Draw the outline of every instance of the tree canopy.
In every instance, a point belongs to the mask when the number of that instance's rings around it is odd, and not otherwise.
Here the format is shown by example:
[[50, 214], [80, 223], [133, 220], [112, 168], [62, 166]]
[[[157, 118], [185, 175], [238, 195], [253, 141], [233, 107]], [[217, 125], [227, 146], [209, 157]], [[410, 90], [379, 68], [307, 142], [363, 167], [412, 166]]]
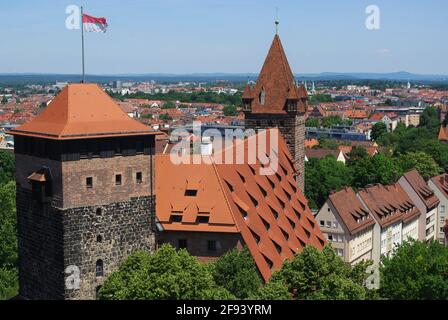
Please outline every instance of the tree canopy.
[[312, 158], [306, 163], [305, 174], [305, 194], [309, 201], [310, 208], [320, 208], [326, 200], [331, 191], [337, 191], [341, 189], [345, 186], [348, 186], [352, 184], [352, 174], [350, 168], [339, 162], [332, 156], [328, 156], [323, 159]]
[[[244, 248], [242, 251], [235, 249], [231, 250], [219, 258], [215, 264], [213, 274], [216, 284], [226, 289], [236, 297], [242, 299], [248, 298], [250, 296], [255, 294], [261, 286], [262, 280], [259, 275], [254, 261], [248, 249]], [[263, 292], [259, 294], [267, 294], [267, 292]]]
[[428, 243], [419, 241], [406, 242], [396, 248], [393, 255], [383, 258], [380, 270], [381, 274], [380, 291], [381, 296], [388, 299], [409, 300], [421, 299], [425, 300], [429, 299], [448, 300], [448, 247], [435, 242]]
[[296, 299], [330, 300], [354, 300], [365, 299], [368, 295], [368, 290], [364, 285], [367, 278], [367, 274], [366, 269], [372, 262], [364, 262], [359, 265], [354, 267], [344, 261], [328, 246], [321, 251], [311, 246], [306, 246], [302, 252], [298, 254], [291, 260], [285, 261], [281, 270], [273, 274], [271, 282], [277, 282], [285, 284], [290, 293], [294, 294]]
[[376, 141], [381, 137], [386, 134], [387, 134], [387, 125], [382, 122], [377, 122], [372, 128], [371, 136], [372, 140]]
[[0, 300], [9, 298], [17, 294], [18, 286], [18, 276], [16, 267], [17, 261], [16, 217], [15, 196], [15, 184], [12, 180], [7, 183], [2, 185], [0, 183], [0, 267]]
[[196, 299], [200, 300], [205, 299], [231, 299], [233, 297], [226, 289], [216, 286], [209, 265], [200, 263], [195, 257], [190, 256], [186, 250], [177, 250], [169, 245], [164, 244], [152, 254], [146, 252], [140, 251], [135, 252], [124, 261], [116, 272], [112, 273], [106, 280], [104, 284], [99, 291], [99, 299], [108, 300], [125, 300], [170, 299], [174, 300], [181, 299], [189, 300]]

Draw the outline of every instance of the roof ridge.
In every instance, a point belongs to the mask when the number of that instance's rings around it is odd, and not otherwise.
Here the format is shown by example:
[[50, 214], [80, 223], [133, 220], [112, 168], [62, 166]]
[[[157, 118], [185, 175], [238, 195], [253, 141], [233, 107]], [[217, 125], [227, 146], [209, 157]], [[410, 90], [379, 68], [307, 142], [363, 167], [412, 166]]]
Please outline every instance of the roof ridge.
[[67, 120], [63, 128], [58, 136], [58, 138], [59, 138], [63, 137], [69, 122], [70, 116], [70, 105], [71, 105], [69, 96], [70, 94], [70, 84], [68, 84], [64, 89], [68, 90], [67, 91], [66, 99], [67, 109]]

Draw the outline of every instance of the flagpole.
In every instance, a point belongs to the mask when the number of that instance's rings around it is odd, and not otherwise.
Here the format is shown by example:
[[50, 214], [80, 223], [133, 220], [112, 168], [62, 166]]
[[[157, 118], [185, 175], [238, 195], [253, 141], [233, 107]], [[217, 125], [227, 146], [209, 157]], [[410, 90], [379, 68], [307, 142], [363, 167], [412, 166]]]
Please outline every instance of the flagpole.
[[85, 67], [84, 50], [84, 36], [83, 19], [83, 8], [81, 5], [81, 26], [82, 44], [82, 81], [80, 82], [85, 83]]

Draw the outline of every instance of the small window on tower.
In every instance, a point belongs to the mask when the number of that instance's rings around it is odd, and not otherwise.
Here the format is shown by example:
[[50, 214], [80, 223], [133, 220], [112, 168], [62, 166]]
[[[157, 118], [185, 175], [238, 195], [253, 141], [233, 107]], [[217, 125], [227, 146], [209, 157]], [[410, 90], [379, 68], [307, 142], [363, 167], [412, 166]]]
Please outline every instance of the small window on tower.
[[97, 235], [96, 240], [96, 242], [101, 243], [103, 239], [101, 235]]
[[100, 258], [100, 260], [97, 260], [96, 265], [96, 277], [102, 277], [104, 273], [103, 268], [103, 262]]
[[265, 92], [264, 88], [262, 88], [259, 95], [259, 103], [262, 105], [266, 104], [265, 103]]
[[142, 182], [142, 172], [137, 172], [136, 175], [136, 180], [137, 184], [141, 184]]
[[87, 177], [86, 180], [86, 187], [89, 188], [93, 188], [93, 177]]
[[116, 186], [120, 186], [122, 183], [122, 176], [121, 174], [117, 174], [115, 177], [115, 184]]

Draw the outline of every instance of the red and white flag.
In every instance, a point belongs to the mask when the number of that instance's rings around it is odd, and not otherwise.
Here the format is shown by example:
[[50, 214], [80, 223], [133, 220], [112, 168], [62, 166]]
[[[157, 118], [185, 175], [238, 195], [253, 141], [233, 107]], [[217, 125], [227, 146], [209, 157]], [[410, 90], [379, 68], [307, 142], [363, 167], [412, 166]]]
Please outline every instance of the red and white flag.
[[103, 17], [99, 18], [90, 16], [86, 14], [83, 14], [82, 18], [84, 31], [89, 32], [105, 33], [107, 29], [108, 25], [106, 20], [107, 19]]

